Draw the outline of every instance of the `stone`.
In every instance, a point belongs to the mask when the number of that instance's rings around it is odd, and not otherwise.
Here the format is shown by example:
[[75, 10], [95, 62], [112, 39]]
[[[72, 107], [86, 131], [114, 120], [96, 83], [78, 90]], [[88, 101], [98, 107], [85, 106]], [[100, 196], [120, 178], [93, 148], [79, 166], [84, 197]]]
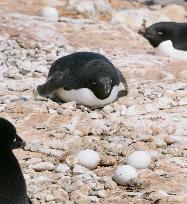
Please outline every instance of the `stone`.
[[80, 165], [76, 164], [74, 167], [73, 171], [74, 175], [84, 174], [88, 172], [87, 168], [84, 167]]
[[54, 165], [50, 162], [41, 162], [39, 163], [34, 164], [30, 165], [29, 164], [29, 168], [33, 169], [35, 171], [40, 171], [38, 172], [43, 171], [50, 171], [54, 170]]
[[182, 106], [187, 105], [187, 97], [183, 97], [185, 98], [181, 98], [178, 103], [179, 106]]
[[70, 169], [70, 167], [65, 163], [61, 163], [56, 167], [56, 171], [61, 173], [65, 173], [69, 171]]
[[141, 9], [135, 9], [121, 10], [117, 12], [113, 15], [112, 22], [113, 23], [121, 23], [128, 26], [133, 29], [137, 29], [140, 28], [144, 20], [146, 21], [146, 26], [149, 26], [154, 23], [162, 21], [168, 21], [170, 20], [169, 17], [168, 17], [160, 12], [155, 11], [151, 11], [147, 9], [143, 8]]

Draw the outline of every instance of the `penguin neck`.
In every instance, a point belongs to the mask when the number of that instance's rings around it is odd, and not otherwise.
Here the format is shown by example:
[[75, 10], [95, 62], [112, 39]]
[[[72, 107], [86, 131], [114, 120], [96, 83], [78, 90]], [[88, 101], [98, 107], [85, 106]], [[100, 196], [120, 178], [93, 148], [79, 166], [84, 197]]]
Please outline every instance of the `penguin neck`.
[[6, 159], [7, 157], [11, 158], [9, 157], [14, 157], [14, 155], [11, 149], [9, 148], [0, 148], [0, 159]]

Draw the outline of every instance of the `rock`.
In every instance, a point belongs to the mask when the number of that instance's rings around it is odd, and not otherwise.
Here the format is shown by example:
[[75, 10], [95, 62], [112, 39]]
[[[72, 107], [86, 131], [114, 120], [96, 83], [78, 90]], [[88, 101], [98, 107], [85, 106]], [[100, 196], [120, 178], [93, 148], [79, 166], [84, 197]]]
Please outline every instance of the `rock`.
[[102, 115], [97, 113], [97, 112], [94, 111], [94, 112], [89, 113], [89, 116], [93, 119], [101, 119], [102, 117]]
[[76, 102], [73, 101], [71, 102], [64, 103], [60, 105], [60, 108], [67, 109], [74, 111], [76, 110]]
[[179, 100], [178, 105], [180, 106], [187, 105], [187, 97], [183, 97], [183, 98]]
[[116, 161], [116, 158], [112, 156], [106, 155], [102, 157], [101, 161], [101, 165], [106, 166], [111, 166], [115, 165]]
[[110, 189], [111, 190], [116, 189], [117, 185], [116, 182], [113, 181], [111, 177], [105, 177], [107, 176], [103, 177], [104, 185], [105, 189]]
[[104, 107], [103, 110], [105, 113], [110, 113], [114, 111], [114, 110], [111, 105], [108, 105]]
[[84, 167], [80, 165], [76, 164], [74, 167], [73, 171], [74, 175], [85, 174], [88, 172], [87, 168]]
[[49, 194], [50, 195], [46, 195], [46, 199], [47, 203], [48, 201], [52, 201], [56, 199], [55, 198], [53, 195]]
[[56, 167], [56, 171], [61, 173], [65, 173], [69, 171], [70, 169], [70, 167], [65, 163], [61, 163]]
[[94, 191], [91, 193], [88, 194], [91, 196], [96, 196], [100, 198], [105, 198], [106, 196], [106, 194], [104, 190], [99, 190], [101, 191]]
[[170, 20], [167, 16], [163, 14], [159, 11], [151, 11], [148, 9], [130, 9], [126, 10], [121, 10], [117, 12], [113, 15], [112, 22], [115, 23], [121, 23], [128, 26], [133, 29], [139, 29], [141, 26], [143, 22], [143, 20], [146, 20], [146, 26], [149, 26], [153, 24], [154, 23], [162, 21], [170, 21]]
[[84, 191], [78, 190], [77, 191], [73, 191], [71, 194], [71, 200], [73, 200], [78, 204], [84, 203], [83, 204], [89, 203], [89, 199], [87, 195], [86, 195]]
[[145, 110], [148, 112], [146, 113], [157, 112], [159, 110], [157, 105], [152, 103], [148, 103], [146, 104], [145, 105]]
[[29, 164], [29, 168], [33, 169], [35, 171], [39, 171], [37, 172], [44, 171], [50, 171], [54, 170], [54, 165], [50, 162], [41, 162], [39, 163], [34, 164], [30, 165]]
[[146, 112], [146, 110], [144, 109], [145, 108], [140, 105], [131, 105], [133, 106], [129, 106], [126, 111], [126, 115], [128, 116], [132, 116], [141, 114], [145, 114]]
[[175, 106], [174, 100], [173, 102], [172, 98], [166, 97], [162, 96], [164, 97], [158, 98], [157, 97], [156, 101], [158, 104], [159, 109], [164, 109], [171, 108], [174, 104]]
[[87, 15], [87, 16], [90, 15], [92, 16], [96, 14], [96, 12], [93, 1], [87, 0], [79, 1], [81, 0], [70, 0], [69, 2], [68, 9], [70, 10], [74, 10], [78, 12], [79, 13]]
[[70, 0], [68, 5], [67, 8], [69, 10], [75, 11], [81, 14], [85, 17], [96, 18], [101, 14], [105, 13], [109, 13], [111, 11], [111, 7], [108, 1], [109, 0], [99, 0], [101, 1], [95, 0]]
[[69, 164], [67, 165], [71, 167], [77, 164], [78, 162], [77, 158], [75, 157], [77, 156], [71, 155], [66, 158], [66, 163]]
[[163, 8], [163, 13], [171, 19], [171, 21], [179, 21], [179, 22], [183, 19], [184, 19], [186, 15], [186, 11], [184, 7], [179, 5], [173, 4], [169, 5], [167, 5], [167, 6]]
[[111, 13], [112, 11], [112, 9], [110, 5], [108, 0], [103, 0], [97, 1], [99, 0], [94, 0], [95, 7], [98, 12], [102, 14]]
[[164, 140], [163, 138], [155, 138], [154, 141], [157, 147], [160, 148], [164, 148], [168, 145], [167, 144]]

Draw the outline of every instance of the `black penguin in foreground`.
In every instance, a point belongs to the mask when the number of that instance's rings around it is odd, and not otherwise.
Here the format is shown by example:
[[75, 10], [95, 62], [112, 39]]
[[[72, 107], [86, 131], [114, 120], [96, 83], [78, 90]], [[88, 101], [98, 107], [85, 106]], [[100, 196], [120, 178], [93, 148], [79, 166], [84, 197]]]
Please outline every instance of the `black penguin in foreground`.
[[142, 32], [141, 33], [150, 43], [155, 49], [156, 53], [160, 54], [158, 55], [168, 56], [175, 59], [180, 60], [187, 60], [187, 23], [166, 22], [159, 22], [161, 23], [156, 23], [151, 26], [147, 28]]
[[4, 118], [0, 118], [0, 204], [32, 204], [32, 203], [28, 197], [27, 194], [25, 181], [19, 164], [18, 161], [14, 155], [12, 151], [13, 149], [20, 148], [25, 146], [25, 142], [17, 135], [15, 127], [8, 121]]
[[77, 52], [60, 58], [53, 63], [51, 67], [48, 75], [48, 79], [46, 83], [37, 87], [38, 95], [45, 96], [50, 96], [56, 99], [61, 100], [67, 102], [71, 101], [75, 101], [79, 104], [92, 107], [96, 107], [103, 106], [107, 104], [111, 103], [117, 99], [119, 91], [119, 85], [121, 81], [125, 88], [125, 96], [128, 92], [128, 86], [126, 81], [121, 72], [105, 57], [100, 54], [95, 53], [91, 52]]

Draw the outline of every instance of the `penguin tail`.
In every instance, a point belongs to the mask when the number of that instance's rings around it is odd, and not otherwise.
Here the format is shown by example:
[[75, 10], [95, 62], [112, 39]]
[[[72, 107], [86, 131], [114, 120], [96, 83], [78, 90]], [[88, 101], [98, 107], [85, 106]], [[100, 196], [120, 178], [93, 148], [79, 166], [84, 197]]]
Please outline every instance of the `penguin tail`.
[[50, 96], [59, 88], [63, 87], [63, 83], [64, 75], [62, 72], [56, 72], [50, 77], [49, 77], [45, 84], [41, 85], [38, 85], [37, 90], [37, 91], [39, 95], [44, 97], [49, 96]]

